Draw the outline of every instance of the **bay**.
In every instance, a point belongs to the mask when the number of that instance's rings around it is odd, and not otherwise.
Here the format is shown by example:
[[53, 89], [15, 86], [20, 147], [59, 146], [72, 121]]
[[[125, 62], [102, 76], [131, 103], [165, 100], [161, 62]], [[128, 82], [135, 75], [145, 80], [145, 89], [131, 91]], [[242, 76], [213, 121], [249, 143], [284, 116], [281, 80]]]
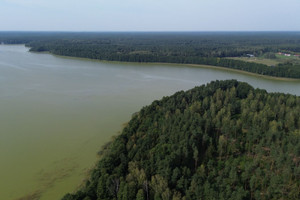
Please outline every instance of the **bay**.
[[123, 124], [129, 121], [132, 114], [136, 112], [153, 101], [181, 90], [186, 90], [216, 80], [235, 79], [247, 82], [253, 86], [272, 92], [281, 92], [300, 95], [300, 81], [278, 80], [219, 69], [213, 69], [179, 65], [103, 62], [59, 57], [48, 54], [32, 53], [23, 45], [0, 45], [0, 178], [0, 189], [1, 199], [13, 200], [26, 197], [45, 200], [59, 199], [67, 192], [74, 191], [86, 177], [89, 171], [97, 160], [97, 153], [102, 145], [109, 141], [122, 130]]

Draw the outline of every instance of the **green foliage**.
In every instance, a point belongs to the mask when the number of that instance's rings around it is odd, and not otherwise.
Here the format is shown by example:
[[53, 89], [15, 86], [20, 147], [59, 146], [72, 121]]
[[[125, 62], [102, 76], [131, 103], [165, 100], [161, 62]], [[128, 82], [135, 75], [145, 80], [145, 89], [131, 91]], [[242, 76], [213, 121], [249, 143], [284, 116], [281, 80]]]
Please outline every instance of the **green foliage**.
[[141, 189], [140, 189], [137, 194], [136, 199], [137, 200], [145, 200], [144, 195], [144, 191]]
[[[124, 200], [141, 199], [149, 200], [194, 199], [300, 199], [300, 98], [295, 96], [276, 93], [268, 93], [263, 90], [255, 89], [245, 83], [231, 80], [229, 81], [217, 81], [183, 92], [178, 92], [172, 96], [166, 97], [159, 101], [155, 101], [150, 105], [145, 107], [136, 115], [132, 119], [124, 129], [121, 135], [112, 142], [108, 151], [99, 163], [86, 187], [74, 194], [69, 194], [64, 197], [65, 200], [82, 199], [86, 198], [95, 199], [120, 199]], [[121, 159], [123, 155], [127, 159]]]
[[276, 59], [276, 57], [275, 53], [271, 53], [269, 52], [265, 54], [264, 57], [264, 58], [271, 59]]
[[283, 63], [276, 66], [269, 66], [257, 63], [225, 58], [228, 57], [238, 57], [250, 54], [257, 56], [265, 56], [268, 58], [274, 58], [276, 52], [300, 52], [300, 34], [297, 32], [276, 32], [272, 33], [268, 32], [254, 33], [250, 32], [236, 33], [208, 32], [180, 33], [71, 33], [25, 32], [21, 33], [15, 32], [2, 32], [0, 35], [0, 42], [13, 44], [18, 43], [24, 43], [34, 51], [40, 52], [47, 51], [57, 55], [69, 56], [93, 59], [115, 61], [138, 62], [152, 62], [171, 63], [194, 64], [201, 64], [217, 66], [241, 70], [254, 73], [279, 77], [300, 78], [300, 67], [298, 63]]

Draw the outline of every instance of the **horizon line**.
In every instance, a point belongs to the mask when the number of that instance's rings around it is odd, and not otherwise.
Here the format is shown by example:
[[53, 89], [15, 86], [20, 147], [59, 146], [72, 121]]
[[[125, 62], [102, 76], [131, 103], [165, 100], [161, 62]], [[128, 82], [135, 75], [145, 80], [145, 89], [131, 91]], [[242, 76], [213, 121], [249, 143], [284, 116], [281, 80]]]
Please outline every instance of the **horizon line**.
[[76, 30], [69, 30], [71, 31], [65, 30], [0, 30], [0, 32], [46, 32], [73, 33], [198, 33], [217, 32], [300, 32], [300, 30], [207, 30], [197, 31], [189, 30], [177, 31], [173, 30], [169, 31], [164, 30], [158, 31], [160, 30], [154, 31], [143, 31], [137, 30], [129, 31], [131, 30], [121, 31], [123, 30], [115, 31], [108, 30], [104, 31], [94, 31], [86, 30], [88, 31]]

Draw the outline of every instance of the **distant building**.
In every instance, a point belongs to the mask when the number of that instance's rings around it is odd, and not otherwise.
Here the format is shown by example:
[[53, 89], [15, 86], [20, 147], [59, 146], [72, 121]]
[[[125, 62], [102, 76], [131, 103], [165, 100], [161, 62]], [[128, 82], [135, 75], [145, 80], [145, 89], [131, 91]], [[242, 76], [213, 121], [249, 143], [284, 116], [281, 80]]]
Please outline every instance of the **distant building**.
[[300, 57], [300, 55], [298, 54], [293, 55], [291, 54], [279, 52], [277, 54], [279, 55], [283, 55], [288, 57], [293, 56]]

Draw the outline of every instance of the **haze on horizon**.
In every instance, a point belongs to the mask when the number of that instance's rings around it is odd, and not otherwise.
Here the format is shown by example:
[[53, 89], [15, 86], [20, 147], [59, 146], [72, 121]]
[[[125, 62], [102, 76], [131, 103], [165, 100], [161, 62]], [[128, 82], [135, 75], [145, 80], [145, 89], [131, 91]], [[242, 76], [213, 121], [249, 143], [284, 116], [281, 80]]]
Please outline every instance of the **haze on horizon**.
[[0, 0], [0, 31], [300, 31], [300, 11], [300, 0], [266, 0], [266, 1], [254, 0], [159, 0], [68, 0]]

